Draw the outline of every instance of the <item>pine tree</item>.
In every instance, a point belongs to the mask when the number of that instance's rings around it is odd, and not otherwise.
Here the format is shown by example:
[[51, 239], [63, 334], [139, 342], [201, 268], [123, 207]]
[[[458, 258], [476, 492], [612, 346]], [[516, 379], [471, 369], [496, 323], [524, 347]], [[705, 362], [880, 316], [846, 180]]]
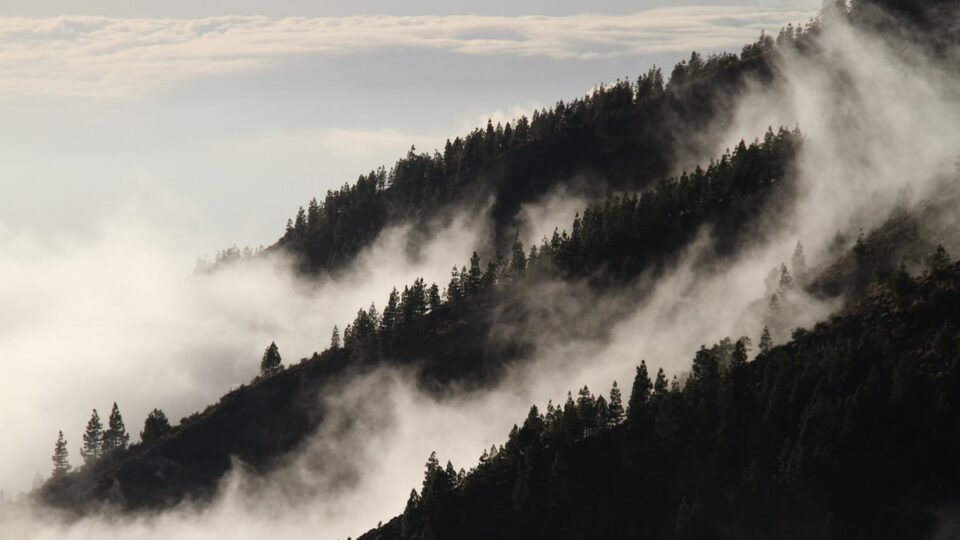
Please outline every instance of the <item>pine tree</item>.
[[624, 412], [621, 392], [616, 381], [614, 381], [609, 394], [608, 415], [608, 425], [615, 425], [621, 422], [624, 416]]
[[86, 464], [92, 463], [96, 461], [102, 456], [104, 439], [103, 427], [96, 409], [94, 409], [88, 422], [83, 438], [83, 443], [80, 454]]
[[389, 296], [387, 304], [381, 317], [379, 331], [382, 342], [387, 344], [391, 344], [395, 341], [397, 327], [399, 323], [399, 294], [395, 286]]
[[108, 429], [104, 432], [103, 439], [103, 450], [104, 454], [118, 450], [122, 450], [126, 448], [129, 442], [129, 435], [126, 430], [118, 407], [115, 401], [108, 421]]
[[52, 458], [53, 465], [52, 478], [62, 478], [69, 471], [70, 467], [68, 459], [68, 454], [67, 443], [63, 435], [62, 431], [60, 431], [55, 445], [55, 449]]
[[791, 265], [794, 277], [802, 283], [805, 281], [806, 269], [806, 265], [804, 249], [802, 243], [798, 241], [791, 259]]
[[654, 394], [657, 396], [663, 396], [668, 392], [669, 388], [668, 382], [663, 369], [659, 368], [657, 373], [654, 385]]
[[155, 409], [148, 414], [145, 421], [143, 430], [140, 434], [141, 441], [146, 444], [154, 442], [170, 431], [171, 427], [165, 414], [159, 409]]
[[939, 273], [944, 271], [951, 265], [951, 259], [949, 255], [941, 244], [938, 244], [936, 250], [928, 257], [927, 262], [928, 267], [931, 273]]
[[792, 290], [794, 285], [793, 279], [788, 270], [785, 264], [782, 264], [780, 270], [780, 275], [778, 287], [778, 292], [780, 296], [784, 296], [787, 292]]
[[761, 353], [765, 353], [769, 352], [772, 347], [772, 340], [768, 326], [764, 326], [759, 343], [759, 348]]
[[341, 347], [341, 342], [339, 330], [337, 326], [335, 325], [332, 332], [331, 338], [330, 349], [336, 350]]
[[488, 264], [482, 278], [482, 283], [481, 285], [484, 290], [489, 289], [496, 285], [498, 278], [499, 270], [496, 262], [491, 260]]
[[746, 337], [741, 337], [736, 343], [731, 358], [730, 370], [738, 369], [746, 364], [748, 357], [748, 347], [750, 340]]
[[427, 299], [428, 307], [431, 312], [438, 310], [441, 306], [442, 302], [440, 294], [439, 289], [436, 283], [433, 283], [430, 287], [427, 294]]
[[457, 304], [463, 297], [462, 285], [459, 269], [454, 265], [451, 272], [451, 278], [447, 288], [447, 301], [452, 304]]
[[518, 277], [524, 273], [527, 266], [527, 261], [522, 242], [521, 241], [518, 234], [514, 240], [512, 248], [512, 254], [510, 266], [511, 276]]
[[644, 360], [636, 369], [636, 373], [629, 401], [627, 414], [631, 419], [635, 418], [649, 399], [652, 384], [649, 378], [648, 371]]
[[261, 363], [261, 376], [269, 376], [281, 370], [282, 366], [282, 360], [278, 348], [274, 342], [272, 342], [265, 351]]
[[466, 295], [475, 295], [481, 290], [482, 274], [479, 258], [477, 252], [473, 252], [470, 262], [470, 269], [467, 277], [466, 290]]

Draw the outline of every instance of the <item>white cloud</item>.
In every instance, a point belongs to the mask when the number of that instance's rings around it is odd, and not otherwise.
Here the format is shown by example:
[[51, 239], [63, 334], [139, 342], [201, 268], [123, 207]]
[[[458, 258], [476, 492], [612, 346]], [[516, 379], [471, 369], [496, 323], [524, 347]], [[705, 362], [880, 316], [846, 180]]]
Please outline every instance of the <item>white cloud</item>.
[[341, 55], [396, 48], [429, 48], [467, 55], [514, 55], [586, 60], [695, 49], [736, 48], [756, 37], [762, 28], [773, 32], [788, 21], [803, 21], [812, 14], [806, 11], [744, 7], [701, 6], [653, 9], [626, 16], [593, 15], [504, 17], [471, 15], [455, 16], [360, 16], [337, 18], [230, 16], [196, 19], [128, 19], [101, 17], [67, 16], [41, 19], [0, 18], [0, 97], [40, 95], [106, 97], [135, 97], [157, 87], [190, 77], [265, 67], [281, 59], [305, 55]]

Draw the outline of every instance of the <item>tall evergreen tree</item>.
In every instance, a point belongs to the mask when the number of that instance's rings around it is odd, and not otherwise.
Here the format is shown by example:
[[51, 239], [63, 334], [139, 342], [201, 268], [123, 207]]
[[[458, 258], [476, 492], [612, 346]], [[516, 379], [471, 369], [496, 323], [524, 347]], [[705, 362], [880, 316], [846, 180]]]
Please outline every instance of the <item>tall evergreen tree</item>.
[[791, 259], [791, 265], [794, 278], [802, 283], [806, 280], [806, 263], [804, 249], [802, 243], [798, 241]]
[[330, 348], [334, 350], [341, 348], [341, 340], [339, 330], [336, 324], [333, 328], [331, 337]]
[[60, 431], [55, 445], [55, 449], [52, 458], [53, 465], [52, 474], [52, 478], [61, 478], [66, 475], [70, 468], [68, 457], [67, 443], [63, 435], [62, 431]]
[[282, 366], [282, 360], [278, 348], [274, 342], [272, 342], [265, 351], [261, 363], [261, 376], [269, 376], [281, 370]]
[[108, 429], [104, 432], [103, 439], [103, 446], [104, 454], [115, 451], [125, 449], [129, 442], [129, 435], [125, 428], [117, 403], [114, 402], [108, 422]]
[[741, 337], [736, 343], [732, 354], [730, 368], [733, 369], [738, 369], [746, 364], [748, 357], [748, 350], [749, 338]]
[[477, 252], [473, 252], [470, 262], [470, 267], [466, 287], [466, 293], [469, 295], [475, 295], [481, 290], [482, 272], [480, 265], [480, 261]]
[[938, 244], [936, 250], [928, 257], [927, 262], [928, 267], [931, 273], [942, 273], [951, 265], [951, 258], [945, 249], [942, 244]]
[[658, 370], [654, 384], [654, 394], [657, 396], [663, 396], [668, 392], [669, 388], [668, 382], [663, 369], [661, 368]]
[[86, 464], [92, 463], [96, 461], [102, 456], [103, 452], [104, 438], [103, 427], [96, 409], [93, 409], [91, 416], [83, 436], [83, 443], [81, 449], [80, 454]]
[[439, 288], [435, 282], [430, 287], [427, 294], [427, 302], [429, 310], [433, 312], [437, 310], [441, 307], [442, 303]]
[[399, 294], [395, 286], [389, 296], [387, 304], [383, 312], [380, 323], [379, 332], [382, 341], [387, 344], [392, 344], [395, 339], [397, 327], [399, 323]]
[[642, 360], [640, 365], [636, 369], [636, 375], [634, 380], [630, 398], [628, 404], [628, 409], [627, 413], [630, 419], [635, 419], [645, 405], [649, 398], [652, 387], [645, 361]]
[[167, 418], [161, 409], [155, 409], [148, 414], [145, 421], [143, 431], [140, 432], [141, 441], [147, 445], [159, 439], [172, 429]]
[[767, 353], [772, 347], [772, 340], [770, 332], [768, 327], [764, 326], [759, 343], [759, 348], [762, 353]]
[[524, 273], [527, 266], [527, 260], [523, 245], [518, 234], [513, 241], [512, 252], [510, 266], [511, 276], [518, 277]]
[[622, 421], [625, 413], [623, 408], [621, 392], [616, 381], [614, 381], [609, 394], [608, 415], [608, 425], [616, 425]]
[[778, 293], [780, 296], [784, 296], [787, 292], [793, 290], [794, 281], [787, 268], [785, 264], [782, 264], [780, 270], [780, 276], [779, 280]]
[[451, 278], [447, 288], [447, 301], [452, 304], [456, 304], [463, 298], [462, 284], [459, 270], [456, 265], [454, 265], [451, 272]]

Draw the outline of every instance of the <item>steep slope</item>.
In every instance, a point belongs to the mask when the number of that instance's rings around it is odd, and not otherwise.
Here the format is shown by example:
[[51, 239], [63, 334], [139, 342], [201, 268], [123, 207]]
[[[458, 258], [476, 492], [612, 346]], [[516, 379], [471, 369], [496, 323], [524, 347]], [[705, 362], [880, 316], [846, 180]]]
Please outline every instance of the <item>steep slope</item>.
[[937, 533], [941, 517], [960, 496], [960, 474], [955, 464], [960, 448], [960, 265], [940, 265], [916, 279], [901, 273], [891, 285], [873, 288], [863, 300], [810, 330], [797, 330], [791, 342], [762, 353], [747, 363], [744, 342], [724, 342], [697, 352], [687, 384], [668, 386], [661, 372], [654, 382], [639, 368], [625, 422], [603, 400], [582, 389], [577, 399], [541, 414], [535, 407], [495, 455], [484, 453], [479, 465], [465, 475], [431, 457], [421, 490], [413, 493], [403, 515], [362, 536], [362, 540], [457, 538], [928, 538]]
[[490, 125], [448, 142], [441, 153], [409, 153], [388, 171], [382, 168], [361, 176], [356, 183], [328, 192], [321, 201], [312, 201], [291, 220], [283, 237], [271, 249], [282, 249], [297, 257], [304, 272], [313, 273], [341, 268], [388, 224], [412, 220], [424, 228], [443, 214], [443, 207], [483, 205], [492, 200], [491, 214], [494, 224], [493, 245], [506, 249], [515, 229], [518, 212], [523, 204], [538, 199], [563, 184], [573, 192], [599, 198], [614, 190], [639, 190], [673, 172], [675, 151], [688, 155], [703, 155], [697, 135], [714, 126], [724, 125], [729, 100], [749, 82], [766, 84], [772, 80], [772, 41], [767, 37], [745, 48], [742, 55], [725, 54], [704, 59], [697, 54], [674, 67], [667, 84], [659, 69], [652, 69], [634, 82], [624, 81], [600, 87], [592, 94], [568, 103], [558, 102], [553, 109], [536, 111], [531, 119], [523, 117], [506, 126]]
[[422, 279], [392, 295], [381, 314], [363, 310], [345, 331], [343, 348], [330, 349], [288, 369], [231, 392], [205, 412], [185, 420], [163, 438], [84, 467], [80, 472], [47, 483], [41, 497], [54, 506], [85, 510], [107, 502], [128, 508], [145, 508], [172, 505], [187, 497], [200, 498], [211, 494], [235, 457], [257, 470], [266, 470], [315, 431], [324, 413], [319, 397], [325, 389], [382, 366], [408, 366], [417, 370], [424, 388], [440, 394], [454, 387], [460, 392], [480, 389], [497, 380], [506, 365], [523, 358], [530, 346], [522, 332], [488, 339], [493, 323], [520, 329], [540, 316], [523, 301], [523, 292], [549, 280], [590, 276], [598, 290], [646, 271], [654, 272], [687, 247], [702, 227], [711, 225], [717, 238], [717, 258], [732, 254], [743, 236], [754, 232], [754, 224], [777, 214], [778, 201], [789, 199], [794, 185], [789, 165], [801, 141], [799, 133], [769, 133], [763, 143], [743, 144], [705, 169], [660, 182], [657, 187], [634, 196], [619, 197], [586, 211], [574, 222], [570, 236], [565, 232], [526, 253], [518, 242], [509, 261], [491, 261], [483, 271], [477, 256], [449, 284], [442, 299], [436, 286], [428, 288]]

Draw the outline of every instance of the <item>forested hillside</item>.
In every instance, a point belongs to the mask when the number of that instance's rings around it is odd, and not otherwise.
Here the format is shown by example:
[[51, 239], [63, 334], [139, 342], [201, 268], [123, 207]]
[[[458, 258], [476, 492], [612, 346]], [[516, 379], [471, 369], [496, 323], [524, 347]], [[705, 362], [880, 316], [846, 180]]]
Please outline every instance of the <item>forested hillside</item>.
[[445, 289], [420, 279], [391, 294], [380, 311], [374, 306], [359, 311], [353, 322], [333, 337], [327, 350], [284, 370], [273, 345], [265, 356], [262, 374], [254, 384], [233, 391], [203, 413], [187, 419], [158, 438], [109, 455], [82, 468], [78, 473], [59, 476], [47, 484], [43, 494], [48, 503], [76, 508], [109, 502], [133, 508], [162, 506], [210, 494], [235, 457], [264, 470], [310, 435], [325, 417], [318, 398], [326, 388], [382, 366], [415, 366], [425, 388], [440, 393], [453, 386], [461, 390], [481, 389], [498, 380], [506, 366], [521, 359], [531, 346], [520, 335], [508, 340], [487, 338], [496, 317], [501, 324], [508, 315], [516, 326], [538, 315], [525, 306], [517, 293], [544, 280], [604, 276], [595, 286], [624, 281], [644, 270], [655, 271], [690, 243], [701, 226], [712, 225], [718, 240], [717, 257], [733, 251], [742, 235], [751, 232], [756, 221], [769, 215], [755, 210], [764, 206], [776, 211], [777, 201], [790, 195], [793, 185], [788, 165], [803, 140], [798, 132], [768, 132], [763, 142], [739, 145], [732, 153], [723, 155], [704, 170], [661, 181], [656, 187], [636, 195], [618, 197], [586, 210], [573, 222], [570, 233], [563, 231], [526, 251], [517, 239], [509, 258], [481, 263], [477, 255], [454, 271]]
[[942, 254], [932, 258], [925, 274], [913, 278], [901, 271], [863, 300], [810, 330], [797, 330], [789, 343], [772, 349], [761, 341], [758, 358], [748, 363], [751, 339], [726, 340], [696, 353], [689, 379], [682, 385], [638, 366], [625, 416], [618, 387], [605, 398], [584, 387], [560, 406], [534, 407], [500, 447], [484, 453], [467, 474], [430, 456], [423, 483], [412, 494], [403, 515], [361, 537], [365, 540], [457, 538], [678, 538], [919, 538], [934, 534], [941, 512], [949, 512], [960, 494], [960, 473], [955, 463], [960, 447], [960, 268]]
[[[439, 402], [495, 389], [511, 368], [531, 364], [536, 342], [522, 330], [545, 316], [526, 300], [550, 284], [576, 285], [595, 297], [618, 296], [622, 311], [635, 308], [680, 261], [701, 274], [719, 272], [794, 232], [786, 224], [803, 189], [797, 158], [809, 144], [802, 126], [773, 127], [688, 171], [673, 174], [678, 153], [703, 155], [696, 132], [730, 122], [728, 106], [748, 82], [761, 86], [776, 83], [778, 54], [816, 55], [823, 26], [819, 20], [746, 46], [740, 55], [692, 56], [666, 76], [657, 69], [502, 126], [493, 124], [448, 142], [442, 153], [410, 153], [389, 170], [381, 167], [300, 210], [272, 251], [291, 253], [305, 277], [345, 268], [387, 225], [413, 222], [425, 233], [449, 209], [493, 202], [494, 254], [478, 246], [469, 261], [456, 262], [446, 283], [401, 283], [385, 298], [373, 298], [309, 358], [285, 365], [274, 342], [264, 352], [259, 376], [205, 409], [171, 426], [158, 410], [147, 419], [141, 443], [112, 442], [109, 450], [69, 473], [63, 444], [56, 445], [55, 474], [36, 494], [43, 503], [82, 514], [101, 510], [140, 511], [211, 502], [232, 467], [267, 475], [316, 435], [326, 419], [332, 391], [382, 368], [402, 369]], [[428, 458], [424, 480], [411, 493], [404, 512], [360, 537], [366, 540], [529, 538], [891, 538], [949, 536], [938, 528], [960, 496], [960, 318], [960, 264], [952, 264], [946, 248], [960, 243], [956, 222], [958, 180], [949, 177], [922, 201], [875, 207], [869, 230], [839, 231], [815, 267], [806, 268], [800, 243], [791, 262], [773, 270], [773, 295], [742, 300], [781, 318], [754, 336], [733, 336], [694, 352], [690, 372], [650, 373], [640, 357], [634, 381], [599, 395], [585, 387], [572, 389], [565, 403], [533, 407], [502, 442], [459, 470], [436, 454]], [[538, 245], [524, 246], [516, 230], [519, 207], [579, 178], [592, 203]], [[892, 19], [873, 9], [879, 6], [911, 22], [899, 30], [925, 28], [930, 47], [945, 55], [953, 20], [939, 26], [925, 4], [945, 9], [956, 3], [926, 1], [923, 7], [891, 1], [828, 5], [824, 13], [884, 29]], [[601, 342], [622, 313], [569, 302], [584, 327], [555, 331], [558, 343], [589, 330]], [[799, 297], [842, 308], [825, 322], [798, 329], [780, 301]], [[719, 309], [705, 301], [696, 310]]]
[[289, 221], [284, 235], [272, 249], [282, 249], [296, 257], [302, 270], [311, 273], [340, 268], [376, 237], [385, 225], [413, 220], [425, 227], [443, 216], [442, 207], [483, 205], [492, 196], [491, 214], [495, 227], [493, 244], [502, 248], [509, 246], [521, 205], [535, 200], [561, 185], [595, 199], [613, 191], [634, 191], [648, 186], [671, 173], [676, 153], [703, 154], [697, 133], [723, 123], [727, 104], [747, 83], [770, 82], [773, 40], [767, 35], [737, 54], [712, 55], [706, 58], [695, 53], [666, 73], [655, 67], [633, 80], [621, 80], [609, 85], [601, 85], [591, 94], [514, 120], [503, 125], [490, 123], [464, 136], [448, 140], [441, 152], [418, 152], [413, 149], [388, 170], [382, 167], [307, 204]]

